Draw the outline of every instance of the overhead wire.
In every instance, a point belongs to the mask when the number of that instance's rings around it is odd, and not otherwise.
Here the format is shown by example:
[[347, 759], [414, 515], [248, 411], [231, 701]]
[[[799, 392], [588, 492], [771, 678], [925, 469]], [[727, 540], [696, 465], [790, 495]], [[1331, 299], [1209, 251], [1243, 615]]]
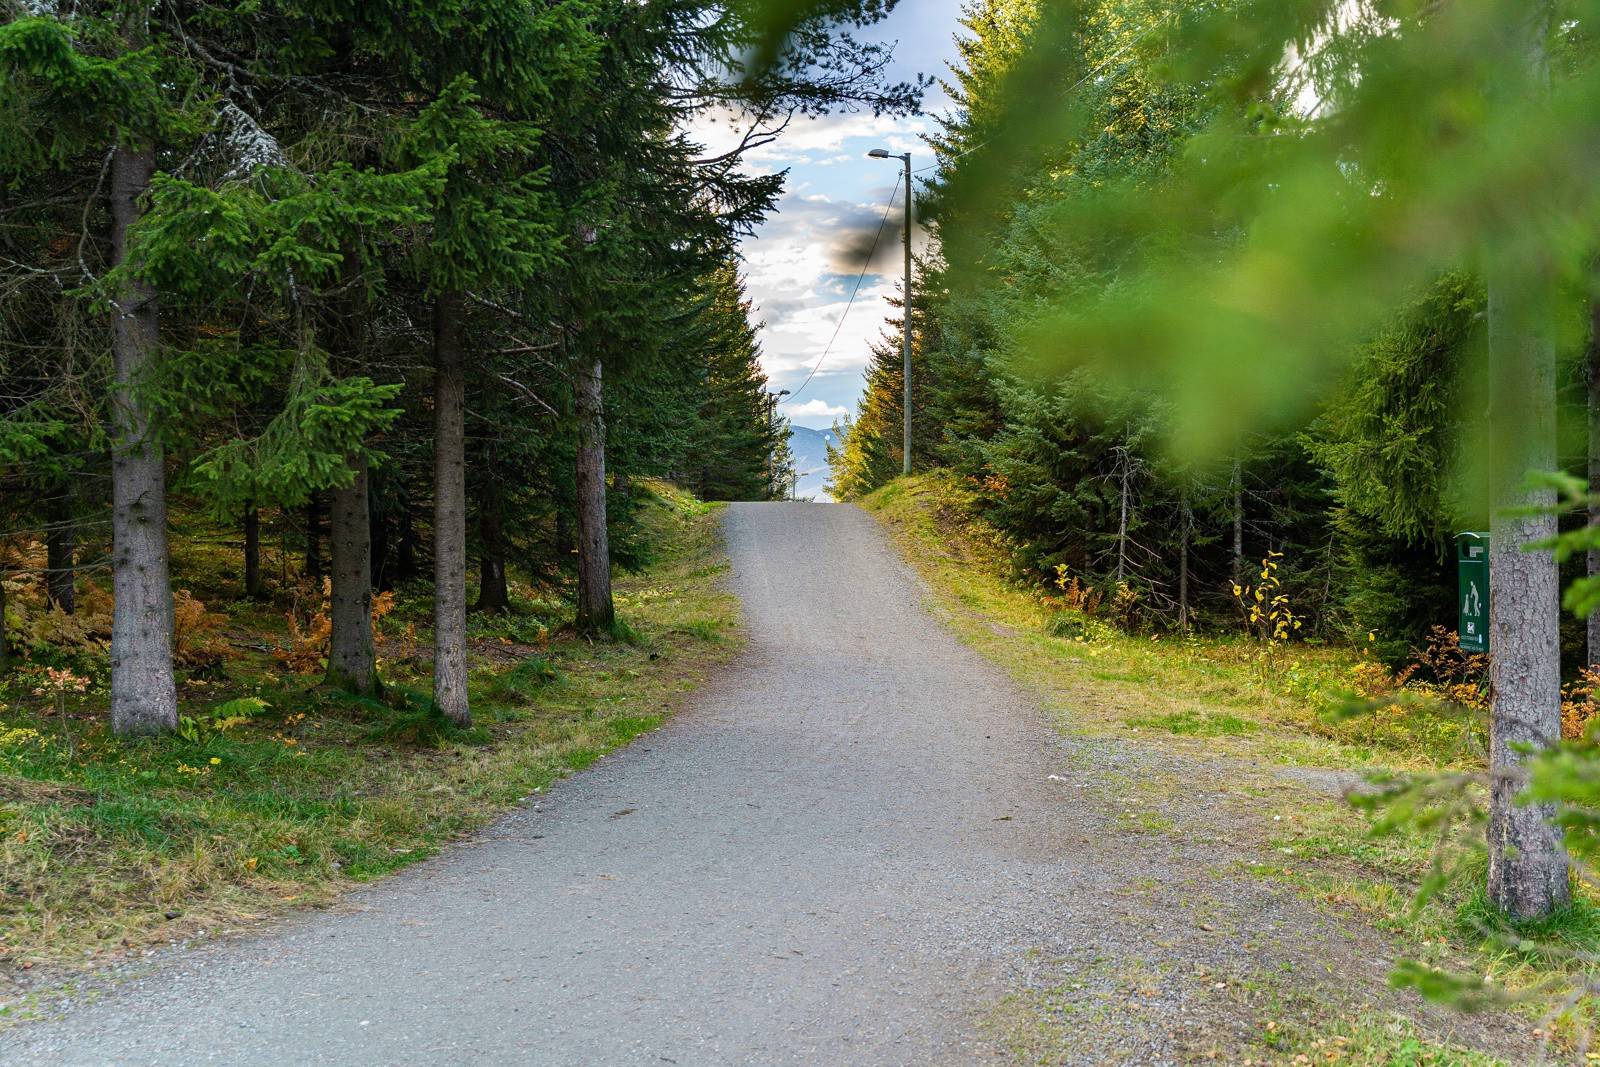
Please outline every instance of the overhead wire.
[[[859, 274], [846, 307], [835, 325], [835, 329], [824, 351], [801, 385], [789, 394], [788, 403], [792, 404], [801, 392], [807, 387], [830, 353], [859, 291], [866, 272], [875, 254], [889, 215], [898, 197], [899, 189], [898, 183], [892, 191], [877, 233]], [[1065, 93], [1071, 93], [1102, 73], [1115, 61], [1146, 38], [1170, 18], [1173, 12], [1169, 11], [1067, 89]], [[990, 142], [990, 138], [951, 157], [912, 172], [918, 174], [930, 171], [978, 150]]]
[[836, 323], [833, 333], [824, 351], [803, 382], [790, 394], [788, 403], [792, 404], [796, 398], [809, 384], [828, 356], [841, 331], [843, 323], [855, 301], [860, 289], [865, 275], [875, 255], [890, 213], [898, 197], [899, 185], [896, 183], [869, 251], [866, 256], [846, 306]]

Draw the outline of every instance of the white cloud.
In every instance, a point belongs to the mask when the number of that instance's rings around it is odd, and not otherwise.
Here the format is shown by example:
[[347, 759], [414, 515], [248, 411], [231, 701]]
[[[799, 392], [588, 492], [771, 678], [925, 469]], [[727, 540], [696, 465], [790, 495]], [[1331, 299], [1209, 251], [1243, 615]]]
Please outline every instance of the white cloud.
[[841, 405], [831, 405], [821, 398], [814, 398], [803, 403], [792, 405], [784, 405], [782, 409], [788, 417], [797, 419], [802, 418], [818, 418], [837, 419], [850, 414], [849, 409]]
[[[914, 170], [931, 165], [934, 156], [920, 137], [938, 127], [928, 114], [915, 117], [874, 116], [868, 110], [828, 115], [818, 119], [796, 118], [776, 141], [750, 152], [745, 161], [747, 172], [785, 173], [786, 188], [770, 218], [740, 245], [750, 296], [767, 328], [762, 333], [762, 363], [773, 389], [797, 389], [809, 379], [804, 394], [784, 411], [798, 423], [822, 427], [854, 407], [871, 357], [870, 346], [886, 329], [885, 319], [897, 313], [885, 301], [897, 293], [900, 279], [900, 204], [897, 198], [885, 223], [885, 210], [899, 191], [900, 161], [867, 159], [867, 150], [882, 147], [896, 153], [912, 152]], [[946, 62], [956, 57], [951, 35], [957, 32], [962, 0], [923, 0], [899, 5], [862, 38], [899, 42], [890, 77], [910, 80], [918, 73], [943, 73]], [[699, 115], [687, 133], [712, 156], [736, 147], [747, 125], [724, 113]], [[847, 317], [839, 324], [870, 246], [881, 227], [881, 237]], [[952, 104], [937, 87], [924, 96], [924, 108], [935, 115]], [[926, 240], [919, 227], [913, 242], [920, 252]]]

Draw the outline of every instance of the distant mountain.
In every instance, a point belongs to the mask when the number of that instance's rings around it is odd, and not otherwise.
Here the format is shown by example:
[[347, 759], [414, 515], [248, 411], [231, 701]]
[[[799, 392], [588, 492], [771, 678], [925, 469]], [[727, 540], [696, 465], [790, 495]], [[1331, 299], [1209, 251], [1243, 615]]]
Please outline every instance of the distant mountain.
[[825, 447], [830, 443], [837, 445], [838, 437], [830, 430], [818, 430], [801, 426], [791, 426], [790, 437], [790, 448], [793, 455], [797, 474], [796, 496], [801, 499], [809, 498], [820, 501], [828, 501], [832, 499], [826, 492], [824, 486], [830, 475]]

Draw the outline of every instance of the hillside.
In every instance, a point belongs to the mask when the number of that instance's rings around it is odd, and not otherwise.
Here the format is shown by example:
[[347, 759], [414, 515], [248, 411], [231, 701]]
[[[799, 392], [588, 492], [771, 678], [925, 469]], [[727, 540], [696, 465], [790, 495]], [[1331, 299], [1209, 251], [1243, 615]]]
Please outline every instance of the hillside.
[[825, 487], [830, 475], [827, 458], [826, 445], [831, 442], [837, 445], [837, 435], [831, 430], [824, 431], [801, 426], [790, 426], [790, 445], [797, 473], [796, 496], [801, 499], [810, 499], [830, 502], [832, 498], [826, 491]]

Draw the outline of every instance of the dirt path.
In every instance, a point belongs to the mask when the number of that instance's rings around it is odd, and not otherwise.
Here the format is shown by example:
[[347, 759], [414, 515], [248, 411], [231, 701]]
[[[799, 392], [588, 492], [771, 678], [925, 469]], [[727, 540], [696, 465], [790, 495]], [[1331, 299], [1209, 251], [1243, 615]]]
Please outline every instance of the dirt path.
[[1238, 1048], [1265, 995], [1334, 1005], [1379, 994], [1386, 965], [1378, 939], [1338, 928], [1264, 882], [1229, 879], [1227, 846], [1203, 833], [1216, 782], [1196, 781], [1186, 833], [1149, 834], [1119, 813], [1113, 795], [1122, 776], [1139, 773], [1137, 753], [1060, 740], [1005, 679], [922, 610], [922, 593], [874, 522], [852, 506], [734, 505], [725, 523], [750, 649], [673, 722], [505, 819], [478, 841], [357, 895], [350, 910], [307, 917], [270, 936], [175, 956], [147, 975], [56, 1019], [0, 1035], [0, 1063], [142, 1063], [953, 1064], [1003, 1059], [1009, 992], [1054, 989], [1076, 1062], [1179, 1062], [1213, 1048]]

